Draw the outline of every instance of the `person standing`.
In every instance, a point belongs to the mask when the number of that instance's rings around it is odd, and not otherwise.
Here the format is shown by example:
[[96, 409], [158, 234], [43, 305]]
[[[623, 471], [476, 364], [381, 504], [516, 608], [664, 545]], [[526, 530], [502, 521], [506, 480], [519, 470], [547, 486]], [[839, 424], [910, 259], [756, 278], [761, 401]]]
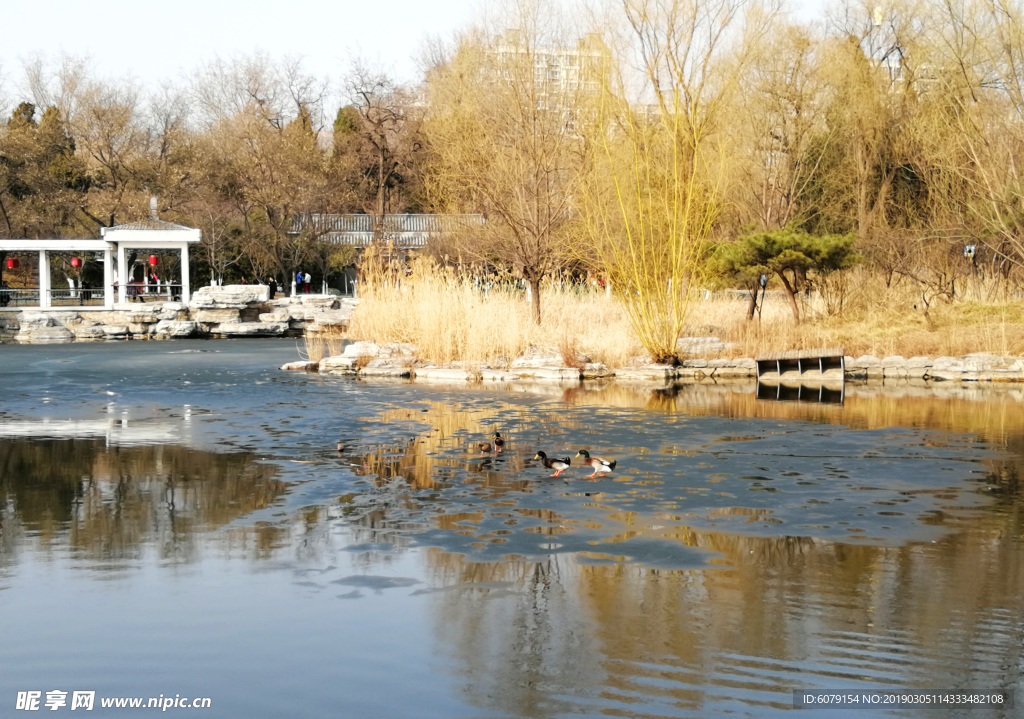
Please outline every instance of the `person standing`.
[[311, 276], [307, 271], [304, 276], [304, 290], [307, 295], [310, 291]]
[[268, 281], [269, 293], [269, 299], [274, 299], [278, 288], [275, 278], [271, 277]]
[[295, 277], [295, 281], [293, 294], [297, 294], [299, 292], [304, 280], [303, 274], [301, 270], [297, 270]]

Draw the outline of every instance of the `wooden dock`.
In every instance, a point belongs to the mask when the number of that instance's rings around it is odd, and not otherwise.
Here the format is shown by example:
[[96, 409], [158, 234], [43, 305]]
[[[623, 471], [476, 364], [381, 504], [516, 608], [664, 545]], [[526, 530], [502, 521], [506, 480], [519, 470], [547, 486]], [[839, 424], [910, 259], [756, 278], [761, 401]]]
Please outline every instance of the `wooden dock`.
[[845, 356], [844, 347], [809, 350], [799, 350], [755, 356], [757, 378], [759, 382], [774, 381], [817, 382], [845, 382]]

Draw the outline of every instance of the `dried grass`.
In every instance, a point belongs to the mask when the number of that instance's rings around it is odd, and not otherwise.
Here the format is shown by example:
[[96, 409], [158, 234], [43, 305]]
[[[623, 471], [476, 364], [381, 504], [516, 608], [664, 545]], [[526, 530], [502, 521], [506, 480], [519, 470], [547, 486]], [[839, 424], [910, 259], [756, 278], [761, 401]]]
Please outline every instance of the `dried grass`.
[[[646, 355], [619, 302], [600, 291], [548, 283], [542, 286], [542, 326], [534, 325], [524, 292], [495, 286], [485, 293], [468, 277], [421, 260], [400, 284], [383, 281], [365, 289], [346, 334], [329, 330], [307, 340], [311, 360], [315, 351], [337, 355], [345, 338], [416, 344], [419, 358], [434, 363], [464, 362], [502, 367], [532, 346], [562, 355], [568, 366], [578, 365], [577, 352], [614, 368], [629, 365], [637, 357]], [[729, 293], [696, 302], [685, 336], [716, 336], [734, 345], [724, 356], [751, 357], [764, 352], [844, 346], [848, 355], [960, 356], [977, 351], [1024, 357], [1024, 302], [932, 302], [928, 313], [935, 330], [930, 330], [921, 309], [921, 296], [909, 288], [889, 287], [865, 274], [849, 285], [839, 312], [818, 297], [802, 298], [804, 322], [795, 324], [787, 298], [782, 292], [770, 293], [758, 318], [745, 320], [747, 300]]]
[[525, 293], [497, 283], [485, 292], [471, 278], [420, 259], [401, 283], [383, 281], [365, 288], [349, 326], [348, 336], [353, 339], [369, 339], [379, 342], [402, 342], [417, 345], [419, 358], [434, 363], [469, 362], [503, 366], [533, 346], [550, 352], [563, 352], [574, 358], [577, 351], [610, 366], [622, 366], [644, 351], [619, 304], [602, 292], [551, 283], [542, 284], [542, 323], [539, 327], [532, 320]]
[[722, 338], [738, 345], [729, 355], [751, 357], [761, 352], [844, 346], [848, 355], [903, 356], [958, 356], [978, 352], [1012, 356], [1024, 356], [1024, 302], [960, 302], [932, 301], [927, 318], [920, 295], [909, 288], [887, 287], [869, 277], [864, 277], [839, 314], [830, 316], [818, 300], [804, 298], [802, 311], [808, 319], [799, 325], [794, 323], [787, 299], [782, 293], [769, 294], [760, 319], [748, 322], [743, 319], [746, 300], [718, 300], [702, 304], [707, 324], [716, 325]]

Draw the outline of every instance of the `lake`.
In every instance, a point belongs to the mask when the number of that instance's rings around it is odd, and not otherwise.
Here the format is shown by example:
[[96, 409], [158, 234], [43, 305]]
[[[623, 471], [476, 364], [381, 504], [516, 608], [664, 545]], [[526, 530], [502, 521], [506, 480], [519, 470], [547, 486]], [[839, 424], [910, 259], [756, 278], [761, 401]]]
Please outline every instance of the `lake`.
[[[0, 715], [89, 709], [99, 716], [132, 714], [104, 703], [153, 700], [168, 712], [215, 717], [682, 717], [791, 715], [799, 691], [803, 716], [1019, 716], [1024, 686], [1024, 387], [847, 385], [842, 403], [759, 400], [753, 383], [659, 388], [621, 383], [450, 385], [330, 377], [276, 369], [300, 355], [295, 339], [0, 346]], [[579, 448], [618, 461], [615, 471], [595, 476], [576, 463], [556, 478], [533, 455], [573, 456]], [[495, 430], [507, 440], [501, 451], [479, 449]], [[902, 694], [929, 705], [886, 704]], [[209, 700], [208, 709], [184, 708], [194, 699]]]

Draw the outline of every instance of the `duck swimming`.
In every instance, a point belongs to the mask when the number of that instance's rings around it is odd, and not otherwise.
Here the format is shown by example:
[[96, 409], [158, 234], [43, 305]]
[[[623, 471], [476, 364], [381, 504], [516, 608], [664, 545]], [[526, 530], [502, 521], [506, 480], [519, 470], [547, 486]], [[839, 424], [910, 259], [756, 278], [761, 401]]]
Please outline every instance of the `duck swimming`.
[[556, 470], [551, 476], [556, 477], [572, 465], [570, 457], [560, 458], [548, 458], [544, 451], [538, 451], [533, 459], [540, 459], [544, 466]]
[[590, 476], [594, 476], [599, 473], [607, 472], [615, 469], [618, 460], [608, 460], [597, 457], [591, 457], [588, 450], [579, 450], [576, 456], [583, 457], [583, 464], [592, 468], [593, 472]]

